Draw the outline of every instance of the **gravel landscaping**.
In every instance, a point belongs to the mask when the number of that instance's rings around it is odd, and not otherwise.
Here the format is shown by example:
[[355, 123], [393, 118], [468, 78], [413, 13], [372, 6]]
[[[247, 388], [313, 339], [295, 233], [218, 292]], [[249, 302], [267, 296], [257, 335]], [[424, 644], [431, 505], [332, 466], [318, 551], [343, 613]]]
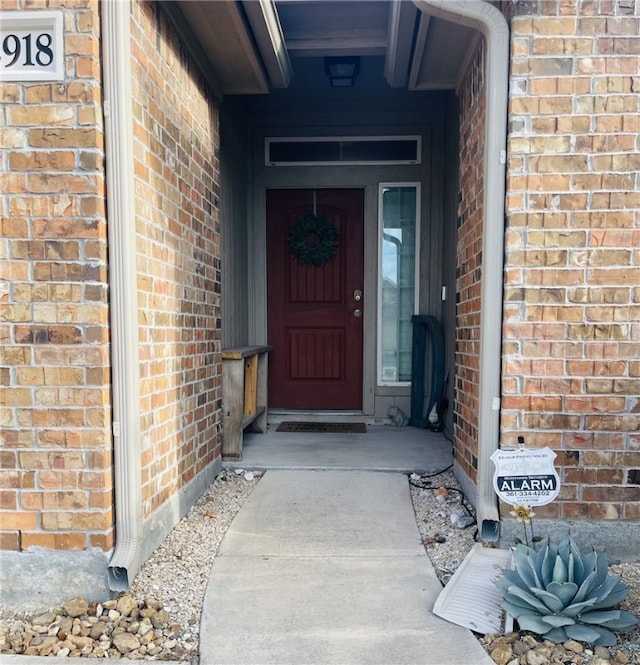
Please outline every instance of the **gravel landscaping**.
[[200, 616], [210, 569], [221, 541], [233, 519], [254, 488], [261, 474], [246, 472], [237, 474], [223, 470], [181, 521], [174, 528], [162, 545], [142, 567], [127, 594], [116, 600], [90, 605], [81, 599], [74, 600], [53, 612], [47, 612], [35, 617], [18, 617], [0, 609], [0, 653], [21, 653], [37, 655], [175, 660], [196, 661], [198, 656]]
[[[471, 507], [464, 502], [459, 485], [453, 473], [447, 471], [432, 477], [410, 479], [412, 499], [420, 532], [428, 554], [442, 583], [446, 584], [455, 570], [475, 543], [476, 528], [474, 524], [465, 528], [457, 528], [452, 522], [451, 515], [464, 516], [473, 515]], [[620, 636], [617, 646], [609, 648], [601, 647], [591, 648], [587, 645], [571, 640], [560, 645], [539, 639], [530, 634], [513, 633], [506, 635], [477, 635], [480, 642], [498, 665], [640, 665], [640, 628]], [[609, 573], [621, 576], [623, 581], [630, 587], [630, 593], [620, 606], [632, 612], [636, 617], [640, 617], [640, 563], [610, 565]], [[453, 521], [462, 524], [459, 517]]]
[[[221, 541], [233, 518], [251, 493], [261, 474], [246, 471], [236, 472], [223, 470], [212, 485], [173, 530], [165, 542], [142, 567], [128, 593], [110, 601], [91, 605], [82, 599], [73, 599], [62, 607], [35, 617], [14, 616], [0, 608], [0, 653], [114, 658], [198, 661], [200, 615], [210, 569]], [[431, 477], [409, 477], [411, 494], [419, 530], [427, 552], [442, 583], [446, 584], [475, 543], [475, 523], [472, 507], [466, 503], [453, 473], [447, 471]], [[529, 634], [477, 635], [480, 641], [497, 665], [640, 665], [640, 630], [621, 636], [616, 648], [594, 648], [572, 641], [557, 645], [542, 641]], [[610, 572], [621, 576], [632, 589], [622, 606], [640, 617], [640, 564], [611, 565]]]

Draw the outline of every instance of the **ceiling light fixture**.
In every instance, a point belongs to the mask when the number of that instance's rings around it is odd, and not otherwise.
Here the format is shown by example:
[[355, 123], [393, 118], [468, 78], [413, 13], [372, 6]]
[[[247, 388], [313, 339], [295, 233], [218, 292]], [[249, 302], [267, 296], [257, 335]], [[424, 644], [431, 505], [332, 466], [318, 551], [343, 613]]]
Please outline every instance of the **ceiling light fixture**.
[[359, 72], [359, 57], [355, 56], [349, 56], [345, 57], [325, 57], [325, 71], [330, 81], [331, 87], [352, 87]]

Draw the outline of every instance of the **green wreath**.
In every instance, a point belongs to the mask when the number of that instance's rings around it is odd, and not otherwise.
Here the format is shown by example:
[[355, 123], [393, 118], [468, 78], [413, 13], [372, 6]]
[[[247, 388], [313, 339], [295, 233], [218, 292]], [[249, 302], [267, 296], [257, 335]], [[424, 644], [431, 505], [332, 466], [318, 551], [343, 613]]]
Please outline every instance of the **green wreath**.
[[339, 229], [323, 215], [310, 211], [300, 218], [288, 237], [291, 254], [301, 263], [308, 266], [321, 267], [331, 261], [336, 254], [339, 244]]

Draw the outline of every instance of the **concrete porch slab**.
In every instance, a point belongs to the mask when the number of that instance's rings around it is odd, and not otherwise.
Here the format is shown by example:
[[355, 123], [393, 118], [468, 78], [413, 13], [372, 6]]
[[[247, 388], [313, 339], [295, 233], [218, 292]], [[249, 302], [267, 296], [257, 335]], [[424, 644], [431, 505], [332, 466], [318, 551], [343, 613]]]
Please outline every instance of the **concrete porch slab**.
[[412, 472], [435, 472], [448, 467], [452, 462], [452, 445], [442, 434], [414, 427], [395, 427], [391, 425], [368, 425], [366, 434], [341, 434], [327, 433], [321, 434], [280, 432], [276, 431], [277, 424], [270, 421], [267, 433], [244, 433], [243, 457], [240, 462], [224, 462], [224, 466], [233, 468], [292, 469], [349, 469]]

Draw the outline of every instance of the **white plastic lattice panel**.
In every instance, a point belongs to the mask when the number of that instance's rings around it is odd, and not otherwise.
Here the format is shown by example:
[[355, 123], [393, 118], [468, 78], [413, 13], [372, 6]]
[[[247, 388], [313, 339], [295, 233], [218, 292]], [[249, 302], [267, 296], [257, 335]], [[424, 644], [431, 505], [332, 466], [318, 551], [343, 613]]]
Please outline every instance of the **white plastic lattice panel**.
[[[510, 550], [484, 548], [480, 544], [476, 544], [469, 553], [438, 597], [433, 609], [434, 614], [457, 625], [463, 626], [481, 634], [492, 633], [502, 633], [505, 629], [504, 612], [500, 606], [502, 594], [494, 582], [499, 578], [503, 569], [511, 567], [512, 556]], [[506, 617], [510, 624], [510, 618]]]

